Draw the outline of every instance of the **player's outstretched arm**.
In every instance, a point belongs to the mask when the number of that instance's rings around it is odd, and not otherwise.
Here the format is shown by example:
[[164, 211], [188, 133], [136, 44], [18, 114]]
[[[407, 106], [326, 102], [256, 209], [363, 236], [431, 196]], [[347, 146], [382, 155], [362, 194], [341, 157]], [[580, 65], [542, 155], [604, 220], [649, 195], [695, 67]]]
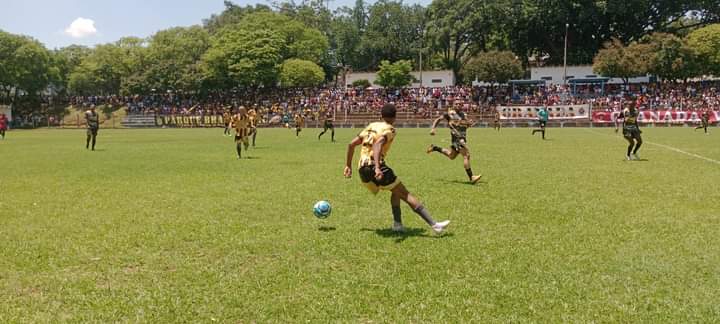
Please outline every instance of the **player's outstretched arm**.
[[433, 121], [432, 127], [430, 133], [431, 136], [434, 136], [435, 134], [435, 130], [440, 121], [445, 117], [441, 116], [437, 118]]
[[346, 164], [344, 170], [344, 175], [346, 178], [350, 178], [352, 174], [352, 161], [354, 154], [355, 148], [362, 143], [362, 138], [358, 136], [357, 135], [348, 145], [348, 147], [346, 155]]

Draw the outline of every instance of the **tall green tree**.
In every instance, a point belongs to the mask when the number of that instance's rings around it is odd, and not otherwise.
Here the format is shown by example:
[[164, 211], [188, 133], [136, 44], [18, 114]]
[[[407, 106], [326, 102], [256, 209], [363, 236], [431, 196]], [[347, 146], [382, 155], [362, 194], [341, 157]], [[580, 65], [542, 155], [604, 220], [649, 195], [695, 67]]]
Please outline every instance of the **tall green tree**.
[[498, 22], [493, 19], [496, 10], [494, 1], [460, 0], [456, 1], [444, 0], [435, 0], [429, 7], [429, 19], [426, 38], [428, 37], [433, 49], [441, 55], [444, 68], [453, 70], [457, 79], [468, 59], [483, 50], [487, 49], [489, 38], [493, 32], [493, 28]]
[[720, 76], [720, 24], [714, 24], [694, 31], [687, 36], [687, 45], [697, 53], [699, 64], [701, 67], [698, 72], [701, 74], [713, 75]]
[[75, 45], [72, 45], [52, 51], [53, 64], [56, 68], [58, 72], [56, 78], [52, 81], [52, 85], [62, 94], [66, 94], [68, 85], [68, 79], [71, 73], [81, 64], [84, 59], [92, 53], [91, 49], [85, 46]]
[[278, 70], [283, 58], [283, 49], [285, 41], [281, 34], [273, 30], [263, 29], [250, 30], [242, 29], [227, 29], [212, 39], [211, 47], [203, 56], [204, 75], [214, 85], [222, 88], [247, 87], [274, 87], [278, 80]]
[[250, 5], [246, 6], [239, 6], [230, 1], [226, 0], [224, 2], [225, 8], [222, 13], [212, 15], [208, 18], [203, 20], [203, 25], [205, 29], [207, 29], [210, 34], [215, 34], [225, 27], [239, 23], [244, 17], [250, 14], [258, 12], [269, 12], [272, 10], [269, 6], [260, 4], [255, 5], [254, 7]]
[[319, 30], [305, 26], [304, 24], [285, 15], [273, 12], [259, 12], [248, 15], [237, 24], [228, 27], [229, 29], [244, 30], [268, 30], [276, 32], [279, 36], [283, 37], [284, 43], [281, 54], [285, 58], [297, 58], [312, 61], [320, 65], [326, 56], [329, 47], [327, 38]]
[[392, 63], [386, 60], [383, 60], [380, 65], [375, 83], [386, 88], [402, 88], [408, 86], [413, 82], [414, 78], [411, 74], [412, 68], [412, 63], [407, 60], [402, 60]]
[[634, 44], [626, 48], [623, 43], [618, 39], [614, 39], [606, 43], [605, 48], [599, 51], [594, 59], [593, 68], [594, 72], [603, 76], [621, 78], [627, 84], [630, 78], [645, 75], [649, 68], [648, 63], [652, 56], [649, 45], [641, 44]]
[[42, 92], [46, 90], [51, 80], [56, 77], [59, 72], [54, 66], [50, 52], [39, 42], [31, 38], [0, 31], [0, 103], [13, 105], [17, 110], [26, 110], [39, 103], [39, 98]]
[[665, 80], [683, 80], [697, 75], [698, 71], [697, 56], [694, 50], [687, 45], [684, 40], [676, 36], [665, 33], [654, 33], [643, 38], [638, 42], [648, 46], [651, 54], [648, 62], [648, 72]]
[[383, 59], [392, 61], [403, 60], [417, 61], [427, 17], [425, 8], [418, 5], [408, 6], [399, 1], [381, 0], [370, 6], [366, 28], [362, 36], [361, 47], [369, 59], [368, 66], [356, 67], [361, 70], [374, 70]]
[[464, 67], [463, 75], [466, 83], [470, 83], [476, 79], [481, 81], [490, 82], [505, 83], [513, 79], [518, 79], [523, 77], [524, 73], [521, 61], [516, 58], [515, 54], [509, 51], [490, 51], [483, 52], [472, 58]]
[[88, 56], [83, 59], [81, 64], [75, 68], [68, 78], [68, 87], [71, 94], [90, 95], [110, 95], [144, 93], [148, 91], [146, 81], [142, 76], [146, 67], [146, 53], [145, 40], [134, 37], [125, 37], [114, 43], [96, 46]]
[[280, 73], [280, 84], [284, 87], [311, 87], [320, 85], [325, 79], [325, 74], [322, 68], [316, 64], [310, 61], [297, 59], [290, 59], [283, 62]]
[[147, 50], [147, 66], [143, 78], [149, 87], [164, 90], [171, 89], [185, 91], [194, 91], [201, 87], [203, 76], [200, 68], [201, 58], [210, 46], [210, 35], [206, 30], [198, 26], [191, 27], [178, 27], [160, 31], [150, 38]]

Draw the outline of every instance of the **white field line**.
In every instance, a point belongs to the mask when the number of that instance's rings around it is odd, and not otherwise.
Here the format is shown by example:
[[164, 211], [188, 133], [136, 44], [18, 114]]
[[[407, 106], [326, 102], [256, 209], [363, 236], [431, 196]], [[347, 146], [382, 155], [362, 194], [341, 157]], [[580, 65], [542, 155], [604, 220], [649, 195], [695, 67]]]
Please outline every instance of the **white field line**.
[[[692, 153], [684, 151], [680, 149], [670, 146], [662, 144], [652, 142], [648, 141], [643, 141], [643, 143], [647, 143], [648, 144], [653, 145], [664, 148], [668, 150], [683, 154], [699, 159], [712, 163], [720, 165], [720, 161]], [[610, 136], [612, 137], [612, 135], [605, 134], [591, 130], [587, 130], [590, 132], [601, 135]]]

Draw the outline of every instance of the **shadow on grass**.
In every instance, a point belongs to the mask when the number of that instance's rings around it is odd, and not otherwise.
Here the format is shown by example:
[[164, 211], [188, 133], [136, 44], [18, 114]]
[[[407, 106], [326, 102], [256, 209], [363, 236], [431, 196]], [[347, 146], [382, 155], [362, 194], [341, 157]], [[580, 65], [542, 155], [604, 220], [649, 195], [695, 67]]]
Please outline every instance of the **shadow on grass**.
[[319, 231], [324, 232], [329, 232], [334, 231], [337, 229], [334, 227], [324, 226], [320, 226], [318, 229]]
[[375, 229], [364, 228], [360, 230], [362, 231], [373, 232], [377, 235], [386, 238], [394, 238], [396, 243], [400, 243], [410, 237], [438, 238], [448, 237], [454, 235], [451, 233], [440, 235], [432, 235], [426, 234], [426, 230], [421, 228], [406, 228], [404, 232], [396, 232], [389, 228]]
[[260, 157], [252, 156], [246, 156], [248, 157], [243, 157], [243, 159], [252, 159], [250, 160], [256, 159], [260, 159]]
[[482, 184], [487, 184], [487, 182], [481, 180], [474, 184], [468, 181], [457, 180], [453, 180], [441, 179], [441, 182], [448, 184], [459, 184], [463, 185], [476, 186]]

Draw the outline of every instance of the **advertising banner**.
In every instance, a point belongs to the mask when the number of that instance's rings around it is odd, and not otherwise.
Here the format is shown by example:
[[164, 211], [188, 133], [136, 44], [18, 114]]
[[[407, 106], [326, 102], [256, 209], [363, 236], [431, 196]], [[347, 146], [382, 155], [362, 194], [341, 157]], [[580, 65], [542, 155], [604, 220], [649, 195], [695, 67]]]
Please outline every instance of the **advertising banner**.
[[[699, 123], [702, 112], [698, 111], [687, 111], [665, 110], [639, 111], [638, 122], [643, 123]], [[592, 111], [592, 121], [595, 123], [614, 123], [620, 112], [618, 111]], [[716, 111], [711, 111], [709, 121], [712, 123], [717, 122], [720, 118], [720, 112]]]
[[[548, 106], [549, 120], [565, 120], [590, 119], [590, 106], [586, 104], [584, 105], [566, 105]], [[503, 120], [533, 120], [537, 119], [537, 113], [542, 106], [497, 106], [497, 110], [500, 114], [500, 118]]]

